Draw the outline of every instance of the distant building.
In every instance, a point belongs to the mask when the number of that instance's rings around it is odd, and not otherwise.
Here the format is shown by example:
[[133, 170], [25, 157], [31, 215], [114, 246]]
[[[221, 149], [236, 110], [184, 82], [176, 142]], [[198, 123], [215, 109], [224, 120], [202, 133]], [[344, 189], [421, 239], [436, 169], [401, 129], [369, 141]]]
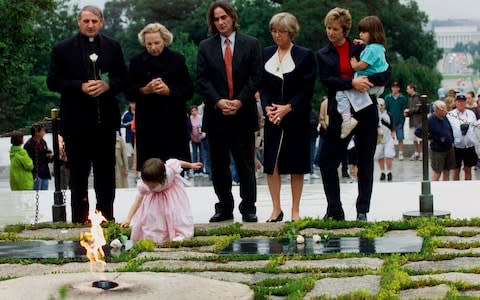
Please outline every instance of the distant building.
[[476, 43], [480, 42], [480, 32], [478, 26], [436, 26], [433, 28], [435, 39], [439, 48], [448, 50], [454, 48], [457, 43], [461, 43], [466, 44], [470, 42]]

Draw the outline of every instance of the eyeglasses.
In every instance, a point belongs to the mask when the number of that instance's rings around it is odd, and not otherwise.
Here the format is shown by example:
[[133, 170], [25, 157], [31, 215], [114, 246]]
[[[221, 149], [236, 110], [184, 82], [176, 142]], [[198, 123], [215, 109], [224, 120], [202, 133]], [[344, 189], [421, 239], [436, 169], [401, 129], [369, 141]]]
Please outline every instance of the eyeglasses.
[[289, 32], [285, 30], [280, 30], [272, 29], [270, 30], [271, 34], [278, 34], [283, 35]]

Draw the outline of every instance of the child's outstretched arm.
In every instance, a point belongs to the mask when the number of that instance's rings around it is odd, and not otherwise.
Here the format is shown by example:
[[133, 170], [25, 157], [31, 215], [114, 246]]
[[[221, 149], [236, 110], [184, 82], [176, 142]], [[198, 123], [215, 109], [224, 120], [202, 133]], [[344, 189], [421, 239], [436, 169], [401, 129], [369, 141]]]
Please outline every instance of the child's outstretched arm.
[[355, 71], [362, 70], [368, 67], [368, 63], [367, 63], [363, 61], [359, 61], [354, 57], [352, 57], [350, 61], [350, 63], [352, 67]]
[[185, 161], [179, 160], [180, 164], [180, 166], [184, 169], [199, 169], [203, 167], [203, 164], [200, 162], [192, 163]]
[[127, 227], [129, 226], [132, 219], [140, 205], [143, 199], [143, 196], [139, 194], [137, 194], [133, 204], [132, 205], [129, 211], [127, 219], [121, 223], [121, 227]]

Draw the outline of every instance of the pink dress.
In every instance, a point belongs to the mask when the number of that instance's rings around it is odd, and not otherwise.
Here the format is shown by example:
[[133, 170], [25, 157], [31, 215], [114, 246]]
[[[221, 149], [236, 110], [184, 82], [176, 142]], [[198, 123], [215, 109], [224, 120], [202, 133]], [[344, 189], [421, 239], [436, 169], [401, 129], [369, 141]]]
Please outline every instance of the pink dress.
[[158, 185], [155, 189], [151, 190], [144, 184], [142, 180], [138, 181], [137, 188], [138, 192], [143, 196], [143, 200], [132, 219], [132, 229], [131, 240], [136, 241], [146, 239], [152, 240], [158, 243], [162, 243], [173, 239], [177, 237], [189, 238], [193, 236], [194, 226], [188, 197], [184, 185], [184, 181], [180, 174], [182, 169], [178, 160], [174, 159], [170, 159], [166, 161], [166, 182], [162, 185]]

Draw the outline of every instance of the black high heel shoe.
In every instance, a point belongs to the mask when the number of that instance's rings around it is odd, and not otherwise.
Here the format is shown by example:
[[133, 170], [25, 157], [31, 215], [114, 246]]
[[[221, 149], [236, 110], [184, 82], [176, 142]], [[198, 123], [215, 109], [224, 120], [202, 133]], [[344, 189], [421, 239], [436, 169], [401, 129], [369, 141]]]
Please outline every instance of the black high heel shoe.
[[266, 221], [267, 222], [280, 222], [282, 221], [284, 216], [283, 211], [281, 211], [279, 215], [275, 218], [271, 218]]

